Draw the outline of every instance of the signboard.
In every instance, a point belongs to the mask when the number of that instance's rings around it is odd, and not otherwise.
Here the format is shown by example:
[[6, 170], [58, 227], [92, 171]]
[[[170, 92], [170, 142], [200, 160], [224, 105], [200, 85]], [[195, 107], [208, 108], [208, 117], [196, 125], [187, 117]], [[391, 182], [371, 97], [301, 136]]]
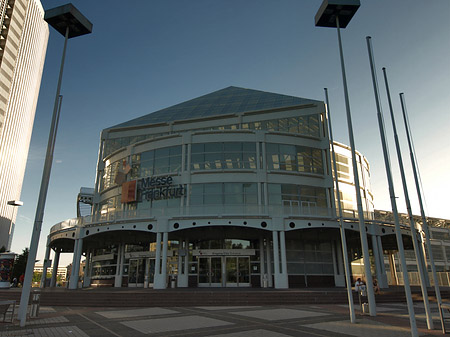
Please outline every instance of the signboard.
[[257, 253], [255, 253], [255, 249], [196, 249], [194, 250], [193, 251], [193, 256], [253, 256]]
[[185, 195], [185, 188], [182, 184], [176, 185], [174, 184], [172, 176], [164, 176], [160, 177], [149, 177], [131, 181], [125, 182], [122, 185], [122, 189], [121, 202], [124, 203], [148, 201], [179, 198]]
[[92, 260], [93, 262], [98, 261], [113, 260], [115, 257], [113, 253], [109, 254], [99, 255], [92, 257]]
[[[142, 251], [138, 252], [129, 252], [125, 253], [125, 259], [147, 258], [155, 258], [156, 254], [156, 251]], [[167, 255], [169, 257], [175, 256], [174, 255], [174, 251], [172, 250], [168, 250]]]

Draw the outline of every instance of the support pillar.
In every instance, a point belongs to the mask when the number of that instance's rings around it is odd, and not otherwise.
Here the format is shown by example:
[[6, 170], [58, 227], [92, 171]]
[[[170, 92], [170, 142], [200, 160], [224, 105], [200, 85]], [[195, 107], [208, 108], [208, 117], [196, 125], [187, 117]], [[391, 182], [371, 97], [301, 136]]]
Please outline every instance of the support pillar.
[[188, 267], [189, 263], [189, 245], [188, 240], [182, 240], [184, 241], [180, 241], [180, 245], [178, 253], [178, 270], [177, 283], [177, 287], [181, 288], [182, 287], [188, 287], [188, 275], [189, 271]]
[[162, 260], [161, 273], [164, 283], [166, 289], [167, 286], [167, 265], [168, 245], [168, 232], [164, 232], [163, 237], [162, 257]]
[[84, 272], [83, 285], [84, 288], [89, 287], [91, 282], [91, 262], [92, 250], [90, 249], [88, 249], [86, 253], [85, 268]]
[[[166, 282], [167, 274], [167, 259], [168, 237], [168, 232], [163, 233], [159, 232], [157, 234], [157, 240], [156, 255], [155, 264], [154, 289], [167, 289], [167, 280]], [[161, 250], [161, 238], [163, 235], [163, 246]]]
[[287, 267], [286, 245], [285, 240], [285, 232], [284, 230], [279, 232], [280, 245], [281, 261], [281, 275], [280, 273], [281, 279], [281, 287], [287, 289], [289, 288], [288, 276]]
[[268, 277], [265, 269], [265, 265], [264, 246], [264, 241], [263, 237], [260, 237], [259, 241], [260, 255], [260, 286], [261, 288], [269, 286], [268, 285]]
[[332, 250], [335, 257], [333, 257], [333, 264], [336, 264], [335, 285], [337, 287], [345, 287], [346, 285], [344, 267], [342, 248], [341, 240], [334, 240], [333, 243], [334, 249]]
[[82, 253], [82, 251], [83, 239], [79, 238], [81, 239], [76, 239], [75, 243], [74, 252], [71, 275], [69, 283], [69, 289], [77, 289], [78, 285], [79, 274], [80, 268], [80, 261]]
[[271, 258], [271, 253], [270, 240], [268, 239], [266, 239], [266, 248], [267, 266], [268, 284], [269, 288], [273, 287], [272, 265]]
[[[284, 289], [288, 288], [287, 275], [282, 274], [283, 263], [280, 264], [280, 250], [279, 235], [278, 231], [274, 231], [272, 232], [273, 240], [273, 247], [274, 267], [275, 289]], [[284, 234], [283, 236], [283, 245], [282, 247], [284, 251], [284, 257], [285, 255], [285, 251]]]
[[381, 265], [385, 263], [380, 258], [380, 256], [378, 246], [378, 241], [376, 235], [371, 235], [372, 247], [372, 254], [374, 258], [374, 262], [375, 266], [378, 285], [380, 285], [380, 281], [382, 278], [382, 269]]
[[57, 283], [57, 275], [59, 262], [61, 250], [60, 248], [56, 248], [55, 253], [54, 259], [53, 260], [53, 264], [52, 275], [50, 283], [50, 287], [55, 287]]
[[115, 278], [114, 287], [122, 287], [123, 271], [124, 257], [125, 245], [122, 243], [120, 243], [118, 249], [117, 264]]
[[[51, 247], [48, 245], [47, 244], [45, 256], [43, 264], [43, 270], [40, 283], [40, 288], [45, 288], [45, 284], [47, 273], [47, 269], [50, 267], [51, 263], [50, 257]], [[50, 265], [49, 263], [50, 261]]]
[[377, 281], [379, 281], [379, 285], [380, 289], [386, 289], [389, 287], [384, 260], [383, 248], [381, 238], [381, 236], [377, 236], [378, 250], [380, 258], [381, 268], [381, 278]]

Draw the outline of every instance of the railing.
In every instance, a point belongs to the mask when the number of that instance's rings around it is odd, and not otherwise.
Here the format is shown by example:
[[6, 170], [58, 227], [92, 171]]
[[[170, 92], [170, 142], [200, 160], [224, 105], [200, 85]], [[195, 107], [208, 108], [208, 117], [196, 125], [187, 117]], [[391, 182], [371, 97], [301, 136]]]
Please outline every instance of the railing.
[[[271, 205], [267, 206], [263, 205], [244, 205], [201, 205], [177, 207], [155, 208], [144, 210], [132, 210], [98, 213], [94, 215], [66, 220], [55, 225], [51, 228], [50, 233], [78, 226], [101, 223], [106, 223], [125, 220], [129, 220], [150, 219], [156, 217], [166, 216], [171, 217], [192, 217], [196, 216], [209, 217], [226, 217], [230, 216], [269, 217], [277, 216], [282, 217], [299, 217], [316, 218], [332, 220], [336, 220], [337, 217], [332, 208], [327, 208], [308, 205]], [[343, 215], [345, 220], [358, 221], [358, 211], [345, 209]], [[370, 212], [364, 212], [364, 219], [367, 221], [378, 222], [381, 224], [390, 225], [387, 222], [374, 219], [374, 213]]]
[[[436, 272], [438, 280], [440, 286], [450, 286], [450, 272]], [[417, 272], [408, 272], [409, 279], [411, 285], [420, 285], [419, 273]], [[399, 286], [400, 285], [404, 285], [403, 273], [401, 272], [397, 272], [397, 277]], [[428, 273], [431, 285], [434, 285], [434, 281], [433, 276], [431, 272]], [[390, 275], [388, 275], [388, 278], [390, 278]]]
[[83, 225], [85, 223], [85, 219], [81, 217], [79, 218], [75, 218], [66, 220], [59, 223], [51, 227], [50, 233], [54, 233], [54, 232], [79, 226]]

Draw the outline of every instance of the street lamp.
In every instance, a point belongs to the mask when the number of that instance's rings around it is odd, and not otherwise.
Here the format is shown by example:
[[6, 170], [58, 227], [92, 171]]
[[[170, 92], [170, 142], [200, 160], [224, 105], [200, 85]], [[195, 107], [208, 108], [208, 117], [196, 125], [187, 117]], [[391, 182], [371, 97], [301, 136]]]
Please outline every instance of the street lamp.
[[[12, 237], [14, 230], [14, 223], [13, 225], [14, 214], [15, 208], [13, 208], [9, 229], [9, 239], [7, 245], [7, 250], [8, 252], [11, 248]], [[23, 202], [19, 200], [10, 200], [12, 201], [7, 201], [7, 204], [11, 206], [18, 207], [23, 205]]]
[[71, 4], [67, 4], [46, 11], [43, 19], [65, 37], [62, 57], [56, 93], [46, 156], [38, 201], [27, 263], [18, 316], [21, 327], [25, 326], [26, 320], [27, 309], [30, 293], [35, 260], [36, 258], [40, 234], [42, 225], [52, 163], [61, 105], [61, 97], [60, 93], [67, 43], [67, 39], [87, 34], [92, 33], [92, 23], [86, 18]]
[[349, 138], [352, 156], [353, 173], [356, 193], [357, 207], [359, 222], [359, 228], [361, 244], [363, 252], [363, 257], [366, 279], [370, 316], [376, 316], [376, 308], [372, 277], [371, 273], [369, 253], [365, 223], [362, 204], [358, 170], [354, 140], [347, 83], [340, 29], [346, 27], [360, 6], [360, 0], [324, 0], [315, 17], [315, 25], [321, 27], [328, 27], [337, 28], [338, 40], [342, 73], [346, 110]]

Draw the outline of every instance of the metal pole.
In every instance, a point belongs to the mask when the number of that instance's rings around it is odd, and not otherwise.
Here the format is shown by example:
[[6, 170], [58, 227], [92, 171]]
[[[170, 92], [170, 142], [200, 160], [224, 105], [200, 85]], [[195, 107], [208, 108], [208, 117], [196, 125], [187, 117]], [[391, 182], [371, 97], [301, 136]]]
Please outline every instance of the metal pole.
[[419, 275], [423, 300], [426, 313], [427, 323], [427, 327], [431, 330], [434, 328], [433, 323], [426, 285], [426, 281], [424, 277], [424, 267], [420, 258], [420, 249], [418, 245], [416, 233], [417, 231], [411, 207], [407, 184], [405, 174], [401, 151], [396, 127], [391, 98], [387, 76], [386, 68], [382, 68], [386, 89], [392, 125], [393, 129], [396, 148], [402, 181], [408, 215], [410, 222], [411, 233], [417, 266], [418, 264]]
[[346, 283], [349, 307], [350, 319], [351, 323], [356, 323], [355, 315], [351, 282], [350, 279], [350, 272], [345, 230], [343, 220], [340, 192], [338, 180], [338, 174], [334, 144], [332, 131], [331, 116], [329, 106], [328, 88], [324, 88], [325, 94], [327, 107], [328, 123], [332, 152], [332, 156], [333, 168], [335, 176], [335, 182], [337, 198], [339, 217], [340, 233], [341, 239], [342, 253], [343, 257]]
[[407, 302], [412, 336], [418, 336], [413, 303], [409, 281], [401, 231], [397, 207], [395, 197], [394, 187], [391, 170], [388, 149], [386, 138], [379, 94], [374, 61], [370, 36], [366, 37], [373, 83], [375, 98], [377, 109], [377, 113], [380, 135], [383, 151], [385, 166], [389, 189], [390, 198], [391, 202], [395, 225], [396, 239], [400, 257], [400, 260], [403, 272], [404, 286]]
[[372, 276], [371, 273], [369, 252], [367, 238], [364, 216], [361, 198], [361, 193], [360, 189], [358, 168], [356, 159], [356, 155], [353, 132], [347, 84], [345, 69], [344, 58], [341, 39], [339, 22], [339, 18], [336, 16], [336, 22], [341, 65], [343, 81], [345, 102], [346, 108], [347, 119], [349, 138], [352, 156], [353, 173], [355, 186], [359, 224], [360, 237], [363, 254], [364, 268], [366, 276], [367, 288], [370, 316], [376, 316], [376, 307]]
[[432, 251], [431, 247], [429, 230], [424, 210], [418, 177], [417, 166], [413, 151], [409, 127], [407, 120], [407, 113], [405, 101], [403, 93], [400, 93], [400, 97], [404, 121], [407, 137], [410, 153], [411, 163], [413, 170], [421, 214], [423, 225], [422, 223], [422, 227], [425, 233], [426, 246], [428, 251], [428, 255], [430, 262], [433, 277], [436, 296], [438, 303], [442, 302], [438, 280]]
[[46, 156], [39, 195], [34, 224], [25, 274], [18, 315], [21, 327], [25, 326], [27, 310], [31, 287], [33, 272], [39, 243], [39, 239], [43, 220], [45, 206], [52, 164], [53, 158], [54, 144], [56, 136], [59, 118], [58, 109], [58, 105], [63, 72], [66, 50], [69, 33], [69, 26], [66, 29], [64, 46], [61, 63], [57, 88], [49, 137]]

